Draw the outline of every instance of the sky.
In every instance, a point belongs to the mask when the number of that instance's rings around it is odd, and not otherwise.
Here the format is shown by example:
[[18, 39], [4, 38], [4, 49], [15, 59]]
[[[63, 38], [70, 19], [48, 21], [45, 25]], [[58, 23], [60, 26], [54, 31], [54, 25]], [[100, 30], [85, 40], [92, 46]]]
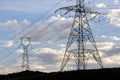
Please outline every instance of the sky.
[[[0, 74], [9, 73], [14, 72], [21, 71], [23, 47], [20, 42], [21, 37], [29, 37], [31, 38], [30, 45], [28, 48], [29, 57], [30, 61], [30, 66], [31, 70], [36, 70], [46, 72], [59, 71], [62, 61], [64, 54], [67, 41], [70, 31], [73, 20], [73, 19], [72, 15], [60, 16], [60, 12], [55, 13], [55, 12], [58, 8], [73, 5], [75, 5], [75, 0], [22, 0], [0, 0], [0, 62]], [[120, 43], [119, 45], [120, 37], [119, 33], [120, 31], [120, 0], [85, 0], [85, 5], [91, 8], [96, 11], [102, 13], [89, 23], [91, 27], [100, 55], [103, 62], [104, 67], [120, 67]], [[87, 68], [90, 69], [96, 68], [100, 68], [100, 67], [97, 63], [92, 56], [91, 56], [88, 62], [88, 64]], [[76, 68], [75, 63], [73, 59], [72, 59], [65, 68], [65, 70], [77, 69]]]

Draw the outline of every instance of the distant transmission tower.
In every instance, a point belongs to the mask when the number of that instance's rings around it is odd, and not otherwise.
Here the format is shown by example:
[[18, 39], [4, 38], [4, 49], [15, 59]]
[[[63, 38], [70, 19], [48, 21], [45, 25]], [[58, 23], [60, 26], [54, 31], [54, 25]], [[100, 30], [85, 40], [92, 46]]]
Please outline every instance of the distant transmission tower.
[[29, 63], [29, 57], [28, 52], [28, 48], [30, 44], [30, 38], [26, 37], [21, 37], [21, 43], [23, 47], [23, 52], [24, 50], [23, 55], [22, 68], [24, 70], [30, 70]]
[[[65, 15], [71, 12], [74, 12], [75, 14], [74, 19], [71, 30], [67, 44], [64, 56], [61, 67], [61, 71], [63, 71], [63, 70], [66, 65], [70, 60], [73, 55], [75, 59], [75, 61], [77, 65], [78, 70], [82, 69], [86, 69], [88, 58], [89, 60], [89, 55], [91, 54], [100, 66], [103, 68], [103, 65], [100, 57], [99, 54], [94, 38], [92, 34], [92, 33], [88, 20], [89, 22], [88, 18], [90, 18], [91, 20], [95, 18], [96, 16], [100, 14], [101, 13], [99, 13], [95, 11], [90, 8], [89, 8], [85, 5], [84, 0], [76, 0], [76, 5], [65, 7], [60, 8], [55, 12], [60, 11], [61, 13], [61, 9], [63, 11], [65, 11], [65, 13], [62, 13]], [[90, 17], [91, 14], [93, 14], [95, 15], [91, 18]]]

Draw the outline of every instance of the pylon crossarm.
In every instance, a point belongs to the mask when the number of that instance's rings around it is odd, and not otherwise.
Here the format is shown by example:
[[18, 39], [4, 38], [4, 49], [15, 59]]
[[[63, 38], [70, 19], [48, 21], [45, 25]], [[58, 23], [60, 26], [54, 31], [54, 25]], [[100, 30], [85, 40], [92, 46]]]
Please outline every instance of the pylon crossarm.
[[[66, 15], [68, 13], [73, 10], [74, 6], [71, 6], [67, 7], [63, 7], [56, 10], [55, 12], [56, 14], [59, 10], [60, 12], [61, 17], [62, 15]], [[62, 14], [61, 15], [61, 11], [66, 11]]]

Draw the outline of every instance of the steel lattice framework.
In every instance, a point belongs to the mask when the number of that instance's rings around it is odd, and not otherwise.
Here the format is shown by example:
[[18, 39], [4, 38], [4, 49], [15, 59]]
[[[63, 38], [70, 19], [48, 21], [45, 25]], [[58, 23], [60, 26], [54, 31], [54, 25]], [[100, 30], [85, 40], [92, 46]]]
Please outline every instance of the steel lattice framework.
[[23, 47], [23, 52], [24, 50], [23, 54], [23, 58], [22, 65], [23, 70], [30, 70], [29, 63], [29, 57], [28, 52], [28, 48], [30, 44], [30, 38], [26, 37], [21, 37], [21, 44]]
[[75, 61], [77, 65], [78, 70], [82, 69], [86, 69], [88, 58], [89, 60], [89, 57], [90, 53], [93, 57], [102, 68], [103, 68], [103, 65], [100, 57], [99, 54], [94, 38], [89, 24], [88, 15], [93, 14], [95, 15], [91, 18], [91, 20], [95, 18], [96, 16], [100, 14], [100, 13], [97, 12], [90, 8], [86, 7], [85, 3], [84, 5], [84, 0], [76, 0], [76, 5], [65, 7], [59, 8], [56, 12], [60, 10], [65, 11], [65, 13], [62, 13], [65, 15], [71, 12], [74, 12], [75, 13], [74, 20], [72, 25], [71, 32], [70, 32], [66, 48], [64, 56], [61, 67], [61, 71], [63, 71], [63, 70], [66, 65], [71, 59], [72, 55], [73, 57], [74, 55]]

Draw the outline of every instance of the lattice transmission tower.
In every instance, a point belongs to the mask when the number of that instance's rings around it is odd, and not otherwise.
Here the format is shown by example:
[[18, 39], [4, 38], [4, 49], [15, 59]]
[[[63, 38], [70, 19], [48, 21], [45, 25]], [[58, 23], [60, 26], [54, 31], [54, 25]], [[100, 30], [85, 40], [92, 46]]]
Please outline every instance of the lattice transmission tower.
[[[71, 60], [72, 56], [74, 56], [76, 64], [77, 64], [77, 68], [78, 70], [82, 69], [86, 69], [87, 64], [89, 57], [90, 53], [93, 57], [102, 68], [103, 68], [103, 65], [100, 57], [99, 54], [94, 38], [89, 24], [89, 19], [88, 19], [89, 17], [91, 21], [93, 19], [101, 13], [99, 13], [90, 8], [86, 6], [84, 0], [76, 0], [76, 5], [65, 7], [60, 8], [54, 12], [60, 11], [60, 12], [64, 11], [63, 15], [65, 15], [72, 12], [76, 13], [74, 15], [74, 20], [72, 25], [71, 32], [70, 32], [66, 48], [64, 56], [61, 67], [61, 70], [62, 72], [67, 63]], [[91, 14], [93, 14], [95, 15], [90, 18], [90, 17]]]
[[29, 48], [30, 42], [30, 38], [26, 37], [21, 37], [21, 44], [23, 48], [23, 54], [22, 67], [23, 70], [30, 70], [29, 61], [28, 46]]

